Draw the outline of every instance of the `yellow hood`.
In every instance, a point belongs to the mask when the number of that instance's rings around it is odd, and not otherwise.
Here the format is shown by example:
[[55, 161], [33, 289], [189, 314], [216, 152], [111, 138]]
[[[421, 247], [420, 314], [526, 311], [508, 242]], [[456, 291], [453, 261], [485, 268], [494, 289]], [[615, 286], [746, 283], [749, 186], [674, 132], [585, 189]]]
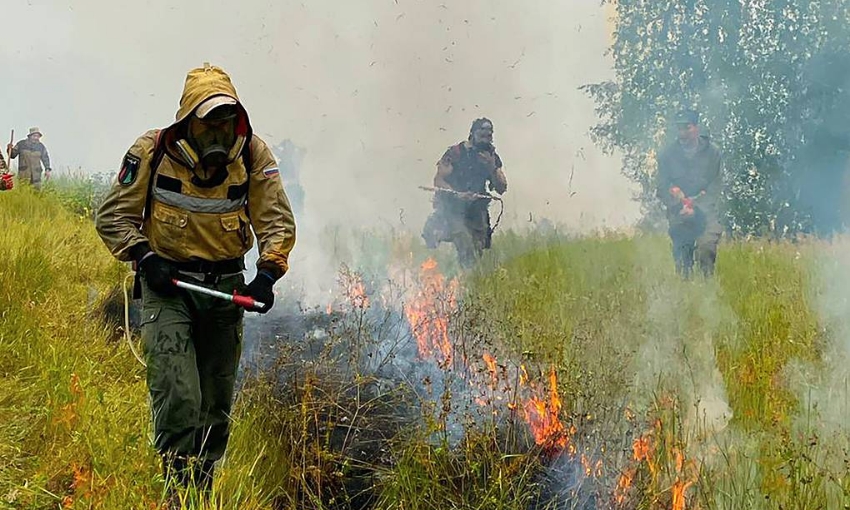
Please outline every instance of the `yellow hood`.
[[224, 95], [232, 98], [238, 102], [238, 96], [229, 76], [224, 70], [218, 67], [205, 63], [203, 67], [192, 69], [187, 75], [176, 118], [175, 125], [186, 119], [203, 102], [212, 96]]
[[193, 69], [187, 74], [175, 122], [163, 131], [163, 137], [166, 149], [170, 156], [180, 161], [190, 169], [198, 164], [197, 155], [192, 151], [187, 151], [188, 142], [177, 139], [185, 136], [185, 121], [206, 100], [215, 96], [226, 96], [235, 100], [238, 114], [238, 119], [236, 127], [236, 141], [230, 151], [231, 161], [237, 157], [252, 137], [252, 131], [247, 113], [239, 101], [236, 91], [227, 73], [221, 68], [205, 63], [203, 67]]

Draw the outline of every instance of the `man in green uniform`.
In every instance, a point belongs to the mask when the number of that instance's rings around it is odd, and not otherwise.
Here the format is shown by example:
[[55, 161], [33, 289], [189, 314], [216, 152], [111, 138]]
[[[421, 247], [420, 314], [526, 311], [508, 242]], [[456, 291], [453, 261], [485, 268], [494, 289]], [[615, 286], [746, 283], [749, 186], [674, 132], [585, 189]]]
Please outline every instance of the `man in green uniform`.
[[7, 146], [7, 150], [10, 154], [10, 158], [14, 159], [19, 157], [18, 168], [18, 178], [20, 182], [27, 182], [37, 189], [41, 189], [42, 177], [42, 171], [45, 175], [45, 180], [49, 179], [51, 169], [49, 157], [47, 149], [41, 141], [42, 134], [38, 127], [31, 127], [29, 131], [28, 137], [14, 145], [10, 144]]
[[[295, 241], [295, 221], [271, 150], [254, 132], [228, 75], [221, 69], [207, 64], [188, 73], [175, 123], [161, 130], [151, 130], [140, 136], [125, 155], [119, 173], [97, 214], [96, 227], [106, 246], [121, 261], [134, 261], [141, 276], [142, 330], [157, 450], [162, 456], [167, 482], [200, 487], [205, 492], [211, 488], [214, 463], [223, 456], [229, 438], [229, 418], [241, 348], [243, 309], [230, 302], [178, 289], [171, 280], [175, 278], [231, 294], [236, 291], [266, 304], [265, 314], [274, 302], [273, 284], [287, 272], [289, 255]], [[243, 255], [252, 248], [255, 234], [259, 249], [256, 278], [245, 287]]]
[[661, 152], [658, 158], [657, 195], [666, 208], [674, 259], [677, 273], [687, 278], [691, 276], [695, 257], [703, 274], [707, 277], [713, 275], [719, 240], [722, 234], [722, 228], [719, 222], [719, 210], [722, 187], [722, 157], [718, 148], [701, 133], [698, 113], [692, 110], [684, 110], [676, 116], [678, 139]]
[[493, 146], [493, 124], [489, 119], [481, 118], [474, 121], [467, 140], [449, 148], [437, 164], [437, 172], [434, 179], [434, 186], [439, 189], [434, 199], [434, 211], [426, 222], [422, 235], [428, 247], [434, 249], [440, 241], [453, 242], [457, 251], [460, 264], [466, 268], [471, 267], [484, 250], [490, 248], [492, 230], [490, 226], [488, 184], [498, 195], [507, 191], [507, 182], [500, 157]]

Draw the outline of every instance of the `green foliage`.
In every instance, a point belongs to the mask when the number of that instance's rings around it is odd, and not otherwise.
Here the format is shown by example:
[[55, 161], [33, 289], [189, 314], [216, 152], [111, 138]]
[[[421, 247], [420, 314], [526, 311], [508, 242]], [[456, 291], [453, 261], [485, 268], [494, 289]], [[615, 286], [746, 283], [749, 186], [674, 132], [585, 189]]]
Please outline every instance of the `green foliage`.
[[56, 177], [48, 181], [43, 187], [45, 193], [55, 197], [67, 209], [82, 218], [93, 219], [97, 209], [109, 188], [109, 184], [105, 175], [95, 175], [75, 175]]
[[[722, 245], [715, 280], [684, 282], [674, 276], [666, 239], [657, 235], [632, 238], [586, 239], [548, 244], [501, 263], [493, 273], [479, 273], [470, 283], [474, 300], [486, 311], [500, 338], [527, 357], [557, 362], [560, 390], [565, 396], [563, 414], [608, 451], [630, 451], [633, 432], [622, 408], [637, 410], [642, 416], [637, 432], [658, 418], [653, 464], [641, 465], [635, 478], [636, 508], [670, 508], [670, 484], [675, 479], [686, 480], [688, 469], [676, 470], [675, 449], [685, 452], [684, 458], [700, 458], [700, 470], [691, 501], [706, 509], [749, 508], [809, 508], [839, 508], [848, 496], [843, 463], [850, 461], [847, 429], [829, 437], [818, 428], [818, 415], [801, 404], [803, 393], [785, 377], [792, 364], [806, 362], [822, 370], [824, 343], [842, 339], [824, 337], [816, 310], [812, 308], [814, 254], [824, 246], [742, 242]], [[721, 430], [694, 417], [693, 408], [722, 392], [733, 413], [731, 423]], [[834, 388], [834, 399], [847, 398], [847, 388]], [[618, 464], [628, 470], [628, 458]], [[716, 372], [719, 381], [708, 385]]]
[[850, 30], [850, 3], [846, 0], [795, 0], [744, 2], [733, 0], [616, 0], [615, 40], [611, 48], [616, 74], [615, 80], [583, 87], [596, 101], [602, 121], [591, 131], [595, 141], [608, 151], [623, 151], [623, 173], [641, 185], [643, 203], [652, 210], [654, 153], [668, 137], [668, 121], [681, 107], [701, 110], [704, 126], [724, 153], [727, 176], [727, 226], [734, 233], [785, 235], [811, 231], [830, 232], [842, 226], [844, 198], [841, 193], [849, 143], [844, 126], [850, 116]]
[[[846, 473], [850, 436], [844, 427], [827, 432], [819, 424], [819, 411], [804, 405], [804, 393], [787, 376], [792, 365], [803, 363], [823, 372], [826, 344], [840, 340], [839, 334], [824, 330], [812, 303], [814, 259], [824, 247], [817, 243], [733, 243], [721, 245], [716, 281], [680, 281], [674, 274], [666, 236], [569, 239], [554, 235], [530, 237], [507, 231], [496, 238], [493, 251], [475, 273], [462, 275], [463, 301], [453, 332], [462, 323], [469, 360], [480, 355], [484, 338], [500, 363], [519, 362], [556, 369], [563, 405], [558, 418], [576, 431], [571, 439], [593, 468], [599, 459], [598, 508], [672, 508], [672, 487], [687, 482], [687, 508], [839, 508], [850, 496]], [[234, 408], [234, 426], [228, 455], [217, 473], [212, 505], [185, 504], [185, 508], [290, 509], [349, 509], [364, 501], [378, 509], [474, 508], [529, 509], [558, 508], [545, 498], [546, 448], [528, 445], [527, 427], [519, 414], [511, 421], [463, 422], [463, 437], [454, 443], [434, 430], [446, 431], [443, 398], [425, 405], [400, 384], [394, 386], [357, 369], [361, 344], [374, 341], [370, 315], [361, 307], [336, 303], [330, 337], [281, 345], [280, 364], [245, 379]], [[164, 486], [149, 436], [150, 420], [143, 370], [99, 310], [125, 276], [125, 268], [110, 258], [87, 220], [67, 211], [56, 197], [24, 188], [0, 196], [0, 362], [0, 508], [157, 508]], [[424, 250], [402, 234], [381, 242], [379, 235], [363, 235], [360, 246], [382, 251], [371, 269], [403, 263], [415, 274]], [[734, 415], [725, 427], [708, 428], [694, 411], [714, 373]], [[610, 499], [623, 472], [633, 474], [633, 484], [619, 506]], [[646, 460], [633, 460], [633, 441], [640, 436], [652, 439]], [[848, 399], [847, 388], [830, 388], [833, 399]], [[302, 355], [312, 349], [322, 353], [306, 362]], [[395, 298], [371, 294], [373, 304]]]

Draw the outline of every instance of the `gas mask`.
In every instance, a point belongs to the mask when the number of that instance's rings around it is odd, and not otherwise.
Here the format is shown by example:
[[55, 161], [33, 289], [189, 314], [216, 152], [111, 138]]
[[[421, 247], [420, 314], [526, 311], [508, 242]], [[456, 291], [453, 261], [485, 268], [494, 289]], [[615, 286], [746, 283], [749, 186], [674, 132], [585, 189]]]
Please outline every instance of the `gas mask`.
[[245, 137], [237, 135], [238, 112], [235, 104], [224, 104], [215, 107], [210, 111], [204, 111], [201, 119], [196, 112], [188, 120], [185, 139], [178, 140], [176, 144], [183, 156], [192, 167], [193, 175], [193, 183], [200, 187], [212, 187], [221, 184], [227, 178], [227, 165], [236, 159], [241, 151]]

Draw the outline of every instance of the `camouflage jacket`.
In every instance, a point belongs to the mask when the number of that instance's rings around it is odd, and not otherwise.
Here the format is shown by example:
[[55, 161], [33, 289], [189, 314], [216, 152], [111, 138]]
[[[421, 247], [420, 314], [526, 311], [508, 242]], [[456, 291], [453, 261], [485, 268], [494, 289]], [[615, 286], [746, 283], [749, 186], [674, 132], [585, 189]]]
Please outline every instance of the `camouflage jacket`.
[[42, 171], [42, 164], [44, 170], [51, 170], [49, 155], [47, 150], [43, 143], [39, 141], [35, 142], [28, 138], [19, 141], [13, 148], [11, 152], [11, 158], [16, 158], [20, 156], [18, 164], [18, 172], [31, 172], [38, 173]]

